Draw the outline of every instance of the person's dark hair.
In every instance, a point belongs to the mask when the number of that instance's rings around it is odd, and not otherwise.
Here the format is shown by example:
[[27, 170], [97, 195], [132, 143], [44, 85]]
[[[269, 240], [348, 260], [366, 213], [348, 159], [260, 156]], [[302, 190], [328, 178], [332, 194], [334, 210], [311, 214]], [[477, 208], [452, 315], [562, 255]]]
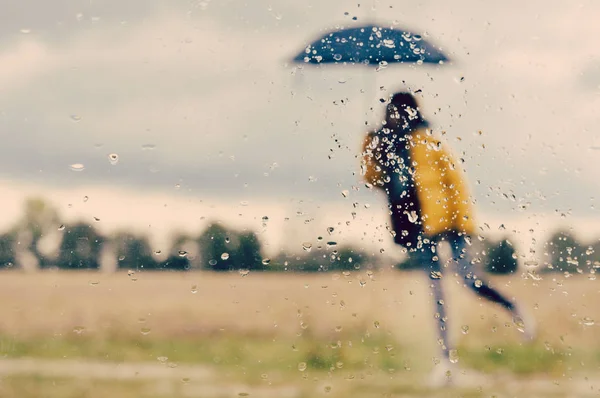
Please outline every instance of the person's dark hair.
[[428, 126], [428, 122], [423, 117], [419, 109], [419, 106], [415, 97], [410, 92], [400, 92], [394, 94], [391, 98], [389, 103], [387, 106], [387, 113], [390, 114], [396, 112], [399, 114], [403, 130], [413, 130], [420, 127], [424, 127]]

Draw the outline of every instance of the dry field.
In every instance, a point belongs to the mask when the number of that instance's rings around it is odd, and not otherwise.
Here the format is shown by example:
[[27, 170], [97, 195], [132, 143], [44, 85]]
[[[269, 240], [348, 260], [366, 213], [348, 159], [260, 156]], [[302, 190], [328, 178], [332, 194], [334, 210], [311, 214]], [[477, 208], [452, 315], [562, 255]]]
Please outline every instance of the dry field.
[[[85, 373], [90, 361], [116, 361], [122, 364], [153, 362], [164, 367], [207, 366], [221, 369], [220, 388], [187, 396], [234, 396], [245, 388], [222, 390], [236, 382], [253, 384], [268, 382], [285, 390], [302, 377], [311, 379], [361, 377], [366, 373], [375, 376], [373, 396], [437, 396], [433, 392], [416, 389], [410, 382], [431, 368], [433, 357], [437, 354], [431, 301], [426, 276], [418, 272], [389, 271], [319, 274], [273, 274], [253, 272], [246, 275], [203, 273], [127, 273], [105, 274], [82, 272], [0, 272], [0, 355], [6, 362], [0, 364], [0, 396], [35, 396], [36, 391], [54, 386], [57, 396], [97, 396], [93, 393], [119, 389], [115, 396], [182, 396], [178, 390], [167, 389], [166, 395], [141, 390], [134, 386], [148, 386], [146, 382], [121, 380], [123, 389], [114, 383], [88, 391], [66, 373], [55, 372], [60, 367], [56, 360], [81, 361], [78, 379]], [[510, 317], [499, 308], [482, 301], [468, 291], [452, 276], [445, 276], [451, 333], [459, 343], [459, 365], [499, 377], [506, 374], [531, 380], [553, 381], [596, 376], [600, 360], [600, 342], [594, 320], [600, 320], [600, 284], [583, 276], [566, 278], [561, 275], [549, 275], [538, 281], [518, 276], [492, 278], [492, 284], [529, 307], [539, 323], [540, 337], [533, 345], [524, 345]], [[18, 358], [39, 362], [35, 378], [25, 372], [15, 371]], [[408, 385], [388, 393], [383, 387], [390, 378]], [[480, 383], [463, 392], [468, 396], [487, 396]], [[563, 396], [559, 389], [540, 396]], [[44, 372], [43, 358], [55, 374]], [[352, 394], [352, 390], [335, 388], [344, 395]], [[345, 352], [331, 354], [332, 349]]]

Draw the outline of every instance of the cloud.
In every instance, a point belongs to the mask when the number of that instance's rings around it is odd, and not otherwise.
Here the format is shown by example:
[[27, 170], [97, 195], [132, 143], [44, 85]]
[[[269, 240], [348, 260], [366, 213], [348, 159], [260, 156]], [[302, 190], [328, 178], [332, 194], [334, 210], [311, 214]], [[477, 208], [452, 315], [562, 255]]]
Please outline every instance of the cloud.
[[[567, 13], [568, 6], [551, 9], [540, 2], [520, 4], [520, 13], [514, 13], [513, 3], [485, 7], [475, 1], [462, 1], [461, 12], [426, 0], [413, 9], [379, 7], [374, 12], [339, 2], [323, 4], [275, 4], [228, 1], [161, 6], [154, 2], [134, 13], [134, 6], [108, 2], [105, 8], [81, 9], [73, 2], [60, 3], [60, 9], [49, 11], [62, 25], [29, 24], [33, 32], [12, 36], [0, 54], [0, 131], [9, 138], [0, 149], [0, 166], [5, 176], [47, 184], [76, 186], [90, 182], [169, 191], [178, 182], [204, 198], [273, 197], [313, 201], [311, 206], [342, 201], [340, 190], [362, 185], [355, 173], [358, 169], [357, 154], [367, 119], [372, 126], [381, 118], [379, 97], [401, 87], [422, 88], [424, 109], [458, 155], [463, 157], [478, 201], [488, 212], [516, 213], [519, 203], [505, 199], [503, 193], [511, 192], [538, 212], [573, 207], [589, 212], [589, 198], [600, 194], [595, 183], [596, 154], [587, 150], [586, 143], [593, 142], [594, 102], [576, 86], [576, 66], [590, 54], [595, 26], [575, 27], [571, 19], [591, 15], [590, 8]], [[433, 41], [448, 49], [459, 62], [447, 68], [427, 69], [391, 65], [381, 72], [344, 68], [305, 68], [295, 71], [283, 62], [321, 30], [352, 21], [343, 12], [359, 15], [359, 24], [368, 15], [383, 16], [418, 31], [427, 31]], [[75, 173], [69, 169], [71, 163], [85, 163], [85, 172]], [[109, 164], [107, 154], [117, 153], [120, 159], [116, 167]], [[362, 204], [373, 196], [363, 190], [356, 194]], [[365, 111], [370, 104], [376, 108], [373, 113]], [[149, 143], [156, 149], [143, 149]], [[584, 38], [572, 44], [584, 32]]]

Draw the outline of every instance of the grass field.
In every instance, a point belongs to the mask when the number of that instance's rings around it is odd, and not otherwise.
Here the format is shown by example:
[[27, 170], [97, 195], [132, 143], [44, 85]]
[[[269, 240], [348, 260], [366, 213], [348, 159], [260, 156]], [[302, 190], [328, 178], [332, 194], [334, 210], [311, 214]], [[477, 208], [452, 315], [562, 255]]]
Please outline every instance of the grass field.
[[[0, 378], [0, 397], [18, 397], [72, 397], [297, 396], [449, 396], [426, 388], [422, 381], [432, 367], [437, 353], [432, 308], [426, 276], [417, 272], [378, 271], [346, 274], [290, 274], [134, 273], [103, 274], [82, 272], [0, 273]], [[493, 278], [493, 285], [527, 305], [538, 320], [541, 335], [535, 343], [524, 344], [510, 317], [499, 308], [477, 299], [452, 276], [445, 276], [451, 334], [458, 343], [459, 364], [472, 383], [451, 392], [456, 396], [568, 396], [576, 388], [587, 394], [599, 394], [593, 387], [600, 363], [600, 344], [594, 319], [600, 319], [599, 284], [586, 278], [550, 275], [539, 281], [518, 276]], [[129, 377], [107, 376], [102, 372], [127, 365], [150, 371], [145, 379], [141, 370]], [[212, 375], [199, 377], [206, 370]]]

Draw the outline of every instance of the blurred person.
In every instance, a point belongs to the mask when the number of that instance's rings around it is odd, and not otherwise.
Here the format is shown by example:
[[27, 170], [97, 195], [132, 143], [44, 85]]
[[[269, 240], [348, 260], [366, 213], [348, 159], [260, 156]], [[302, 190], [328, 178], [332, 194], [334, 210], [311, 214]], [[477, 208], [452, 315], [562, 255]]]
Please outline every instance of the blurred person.
[[535, 339], [535, 322], [523, 312], [521, 307], [490, 286], [473, 267], [473, 258], [469, 250], [471, 239], [475, 234], [472, 204], [467, 187], [457, 164], [440, 140], [435, 137], [427, 120], [423, 118], [416, 100], [412, 94], [401, 92], [393, 95], [387, 104], [385, 119], [381, 128], [367, 134], [363, 146], [362, 173], [367, 183], [382, 190], [387, 194], [395, 243], [405, 247], [412, 259], [429, 272], [430, 284], [435, 305], [438, 339], [441, 349], [441, 360], [434, 368], [429, 380], [434, 386], [452, 382], [457, 372], [454, 368], [453, 359], [456, 353], [448, 337], [446, 308], [447, 304], [442, 287], [442, 270], [448, 265], [442, 265], [438, 256], [438, 245], [445, 242], [451, 247], [452, 255], [451, 264], [466, 286], [479, 296], [499, 305], [509, 311], [517, 328], [523, 332], [527, 340]]

